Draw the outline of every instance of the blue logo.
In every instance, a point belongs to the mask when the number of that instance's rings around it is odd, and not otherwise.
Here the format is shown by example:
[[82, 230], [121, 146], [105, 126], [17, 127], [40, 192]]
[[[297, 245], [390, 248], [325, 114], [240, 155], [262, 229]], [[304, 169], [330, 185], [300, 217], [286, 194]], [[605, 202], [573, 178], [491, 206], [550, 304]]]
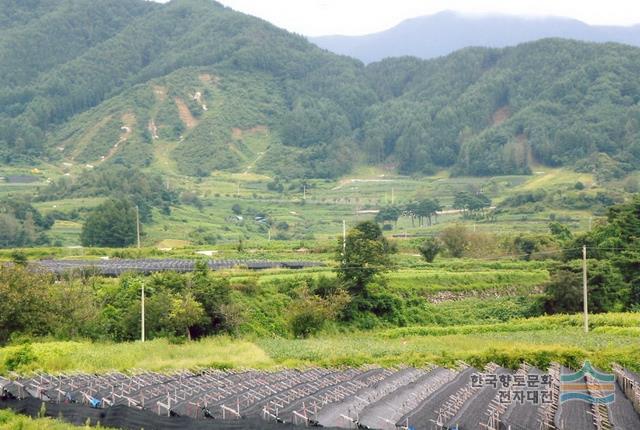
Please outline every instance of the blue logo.
[[586, 361], [581, 369], [577, 372], [570, 374], [564, 374], [560, 375], [560, 404], [574, 400], [583, 401], [592, 404], [610, 404], [614, 402], [615, 396], [615, 375], [602, 373], [593, 368], [590, 362]]

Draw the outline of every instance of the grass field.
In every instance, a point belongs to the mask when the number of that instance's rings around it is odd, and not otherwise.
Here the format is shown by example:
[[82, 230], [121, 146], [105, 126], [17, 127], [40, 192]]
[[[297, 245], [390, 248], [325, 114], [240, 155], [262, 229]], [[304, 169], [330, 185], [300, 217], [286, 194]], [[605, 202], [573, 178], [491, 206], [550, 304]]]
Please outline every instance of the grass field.
[[6, 359], [24, 348], [29, 348], [33, 359], [15, 370], [22, 372], [41, 371], [54, 372], [105, 372], [116, 370], [133, 372], [144, 370], [167, 371], [205, 367], [274, 369], [282, 367], [333, 366], [375, 364], [389, 366], [400, 364], [422, 366], [432, 363], [451, 366], [458, 360], [464, 360], [473, 365], [480, 366], [492, 361], [505, 366], [515, 367], [523, 361], [544, 367], [553, 361], [575, 367], [587, 358], [603, 368], [609, 368], [614, 361], [633, 369], [640, 369], [640, 348], [637, 329], [640, 313], [596, 315], [591, 320], [592, 333], [584, 334], [580, 327], [580, 316], [560, 316], [525, 319], [502, 324], [466, 325], [444, 328], [436, 326], [411, 327], [403, 329], [327, 333], [307, 339], [296, 339], [280, 337], [210, 338], [194, 342], [171, 344], [164, 340], [118, 344], [81, 342], [42, 341], [28, 346], [20, 345], [8, 346], [0, 349], [0, 373], [7, 374]]

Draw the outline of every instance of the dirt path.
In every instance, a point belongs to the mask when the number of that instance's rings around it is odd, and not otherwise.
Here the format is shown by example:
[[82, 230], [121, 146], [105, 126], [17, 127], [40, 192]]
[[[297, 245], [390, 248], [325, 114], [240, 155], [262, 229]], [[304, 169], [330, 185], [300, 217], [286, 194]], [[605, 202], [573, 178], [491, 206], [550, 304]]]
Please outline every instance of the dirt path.
[[361, 179], [353, 178], [351, 179], [344, 179], [340, 181], [339, 185], [333, 188], [332, 191], [338, 190], [345, 186], [346, 185], [358, 183], [379, 183], [394, 182], [397, 180], [391, 179]]
[[153, 141], [159, 139], [157, 125], [156, 127], [155, 120], [151, 119], [148, 126], [148, 129], [151, 135]]
[[494, 126], [498, 126], [504, 123], [510, 116], [510, 111], [507, 105], [495, 111], [492, 117], [492, 125]]
[[133, 132], [133, 127], [136, 122], [136, 117], [131, 113], [125, 113], [122, 117], [122, 121], [124, 125], [121, 128], [122, 133], [119, 138], [118, 142], [111, 147], [106, 155], [101, 157], [99, 163], [103, 163], [114, 156], [122, 145], [127, 142], [129, 138]]
[[187, 129], [191, 129], [197, 126], [199, 122], [192, 114], [188, 107], [184, 101], [178, 97], [174, 99], [178, 109], [180, 118], [187, 128]]
[[244, 174], [246, 174], [250, 173], [250, 170], [256, 166], [258, 162], [262, 159], [268, 150], [268, 147], [267, 150], [263, 151], [264, 152], [259, 152], [257, 157], [253, 162], [247, 166], [245, 172], [244, 170]]

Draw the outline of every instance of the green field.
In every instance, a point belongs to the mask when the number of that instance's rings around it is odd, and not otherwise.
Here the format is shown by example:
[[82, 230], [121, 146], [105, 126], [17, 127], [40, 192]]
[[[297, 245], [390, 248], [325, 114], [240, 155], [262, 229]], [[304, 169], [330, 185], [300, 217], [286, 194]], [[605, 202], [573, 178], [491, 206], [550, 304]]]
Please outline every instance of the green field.
[[[440, 326], [426, 326], [363, 332], [327, 333], [308, 339], [294, 339], [282, 337], [211, 338], [189, 343], [172, 344], [163, 339], [125, 344], [48, 341], [33, 343], [30, 347], [34, 357], [32, 361], [16, 370], [28, 372], [41, 370], [51, 372], [106, 372], [111, 370], [128, 371], [144, 370], [167, 371], [209, 367], [275, 369], [282, 367], [330, 366], [376, 364], [385, 366], [402, 365], [423, 366], [434, 363], [452, 367], [458, 359], [476, 366], [482, 366], [491, 362], [514, 368], [524, 361], [544, 368], [554, 361], [576, 368], [585, 358], [607, 369], [614, 361], [633, 369], [640, 369], [640, 347], [637, 342], [640, 314], [630, 314], [611, 314], [595, 316], [591, 319], [592, 332], [584, 334], [580, 326], [580, 317], [557, 316], [525, 319], [499, 324]], [[0, 348], [0, 364], [24, 346], [16, 345]], [[0, 366], [0, 373], [6, 374], [6, 369]]]
[[[530, 176], [478, 177], [449, 177], [447, 171], [431, 177], [405, 177], [373, 168], [361, 169], [339, 180], [306, 180], [306, 199], [303, 199], [303, 181], [295, 180], [284, 183], [284, 191], [278, 192], [266, 188], [272, 177], [250, 173], [232, 173], [218, 172], [200, 179], [178, 175], [170, 167], [161, 173], [169, 188], [193, 192], [202, 202], [201, 209], [184, 203], [173, 207], [169, 216], [154, 209], [153, 221], [143, 226], [143, 242], [146, 246], [163, 248], [166, 240], [175, 245], [202, 244], [219, 245], [243, 240], [260, 241], [269, 239], [269, 228], [254, 220], [255, 214], [265, 214], [272, 222], [271, 241], [299, 241], [326, 240], [341, 234], [343, 219], [349, 226], [374, 217], [374, 211], [391, 204], [402, 205], [416, 199], [425, 198], [437, 199], [443, 205], [445, 213], [439, 216], [432, 227], [419, 227], [408, 217], [402, 217], [386, 234], [395, 236], [401, 241], [403, 237], [434, 235], [451, 224], [464, 224], [472, 231], [496, 234], [502, 236], [523, 233], [547, 233], [550, 220], [559, 220], [573, 231], [586, 231], [604, 214], [600, 209], [573, 209], [555, 197], [541, 204], [512, 208], [501, 212], [492, 219], [466, 219], [452, 209], [453, 198], [457, 192], [482, 190], [497, 206], [508, 197], [542, 188], [555, 195], [577, 195], [573, 185], [579, 181], [588, 187], [582, 193], [587, 196], [606, 190], [605, 185], [596, 185], [590, 175], [563, 169], [545, 169]], [[65, 246], [78, 246], [84, 211], [94, 207], [103, 201], [103, 197], [89, 198], [69, 198], [34, 203], [35, 207], [43, 213], [80, 211], [80, 218], [69, 221], [58, 221], [48, 233], [52, 242]], [[21, 185], [5, 184], [0, 186], [0, 194], [8, 196], [37, 194], [46, 183]], [[84, 170], [80, 167], [65, 168], [41, 165], [40, 178], [58, 178], [68, 170], [74, 179]], [[236, 203], [243, 209], [242, 221], [233, 218], [232, 208]], [[203, 235], [209, 239], [202, 243]], [[285, 224], [287, 229], [277, 228]]]

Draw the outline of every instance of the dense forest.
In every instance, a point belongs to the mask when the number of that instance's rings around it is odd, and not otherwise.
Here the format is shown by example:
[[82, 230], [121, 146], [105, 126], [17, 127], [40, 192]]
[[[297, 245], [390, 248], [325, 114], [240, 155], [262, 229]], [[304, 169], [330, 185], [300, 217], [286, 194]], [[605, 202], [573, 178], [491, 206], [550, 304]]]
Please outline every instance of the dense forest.
[[168, 151], [182, 173], [197, 176], [221, 169], [238, 170], [260, 155], [256, 170], [291, 177], [334, 177], [347, 173], [356, 163], [387, 164], [406, 174], [429, 173], [445, 167], [460, 175], [487, 175], [529, 173], [532, 165], [568, 166], [622, 177], [640, 160], [640, 49], [618, 44], [591, 44], [552, 38], [505, 49], [469, 48], [435, 60], [396, 58], [368, 65], [324, 51], [298, 36], [208, 0], [175, 0], [164, 5], [138, 0], [82, 0], [30, 1], [0, 0], [0, 161], [6, 164], [70, 161], [81, 163], [105, 162], [137, 167], [151, 166], [159, 151]]

